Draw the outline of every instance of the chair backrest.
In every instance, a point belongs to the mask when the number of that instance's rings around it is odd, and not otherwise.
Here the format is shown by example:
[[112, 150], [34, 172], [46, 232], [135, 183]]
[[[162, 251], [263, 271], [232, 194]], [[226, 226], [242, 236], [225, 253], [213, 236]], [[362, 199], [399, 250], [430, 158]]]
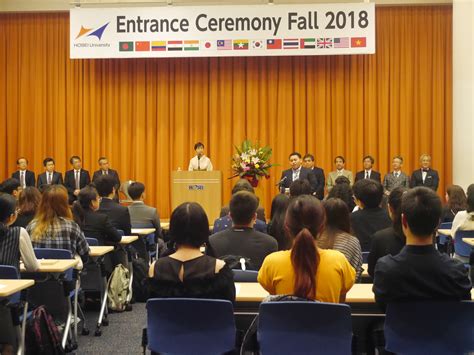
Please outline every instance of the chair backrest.
[[237, 282], [257, 282], [258, 272], [258, 271], [249, 270], [245, 270], [233, 269], [232, 271], [234, 275], [234, 281]]
[[471, 252], [473, 248], [473, 247], [466, 243], [461, 239], [466, 238], [474, 238], [474, 230], [457, 230], [454, 237], [454, 249], [456, 254], [461, 256], [464, 257], [469, 258]]
[[474, 351], [474, 302], [469, 301], [457, 302], [426, 302], [403, 303], [396, 303], [387, 305], [384, 331], [387, 351], [405, 354], [428, 354], [433, 355], [462, 354]]
[[[20, 275], [16, 267], [8, 265], [0, 265], [0, 279], [20, 279]], [[13, 303], [18, 303], [20, 300], [20, 292], [18, 292], [7, 298]]]
[[147, 321], [148, 347], [151, 351], [163, 353], [188, 354], [221, 354], [233, 350], [235, 346], [235, 339], [236, 331], [232, 303], [226, 300], [195, 299], [189, 298], [170, 298], [166, 299], [149, 299], [146, 306], [147, 310]]
[[365, 264], [368, 263], [368, 257], [370, 253], [371, 252], [362, 252], [363, 263]]
[[[72, 254], [70, 250], [63, 249], [43, 248], [34, 248], [35, 255], [37, 259], [72, 259]], [[73, 271], [72, 269], [65, 271], [65, 275], [67, 280], [71, 280], [73, 277]]]
[[451, 229], [452, 227], [452, 222], [444, 222], [440, 224], [438, 228], [441, 229]]
[[351, 311], [349, 305], [327, 303], [296, 301], [290, 302], [270, 302], [261, 304], [259, 312], [258, 337], [260, 348], [262, 354], [305, 354], [310, 353], [312, 349], [318, 349], [325, 354], [351, 354], [352, 330]]
[[119, 229], [117, 229], [118, 233], [122, 236], [125, 236], [125, 232], [123, 230]]
[[98, 239], [94, 238], [92, 238], [86, 237], [86, 240], [90, 247], [91, 246], [98, 246], [99, 244]]

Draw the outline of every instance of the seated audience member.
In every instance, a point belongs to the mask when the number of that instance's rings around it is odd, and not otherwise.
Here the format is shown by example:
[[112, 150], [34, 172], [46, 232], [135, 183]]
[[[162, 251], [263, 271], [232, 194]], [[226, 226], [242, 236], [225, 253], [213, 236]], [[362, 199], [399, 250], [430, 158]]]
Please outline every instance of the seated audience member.
[[[458, 230], [470, 230], [470, 231], [474, 230], [474, 184], [471, 184], [467, 190], [467, 207], [465, 211], [459, 211], [454, 218], [451, 231], [451, 235], [455, 238], [455, 235]], [[456, 258], [466, 263], [470, 261], [469, 260], [455, 253]]]
[[306, 180], [309, 184], [311, 190], [310, 194], [314, 192], [317, 186], [317, 179], [312, 170], [306, 168], [302, 166], [301, 154], [297, 152], [294, 152], [289, 155], [289, 160], [291, 168], [283, 171], [279, 182], [281, 192], [285, 192], [287, 188], [289, 188], [292, 183], [299, 180]]
[[409, 177], [403, 172], [401, 170], [403, 163], [403, 158], [400, 156], [395, 156], [392, 160], [392, 165], [393, 171], [385, 175], [383, 183], [384, 189], [384, 193], [388, 196], [392, 190], [398, 187], [409, 188], [410, 186]]
[[33, 186], [28, 186], [22, 190], [19, 196], [19, 209], [18, 216], [13, 226], [17, 226], [25, 228], [33, 219], [41, 201], [41, 194], [38, 189]]
[[314, 189], [314, 194], [317, 198], [321, 200], [324, 198], [325, 178], [324, 170], [321, 168], [316, 166], [315, 164], [315, 160], [314, 155], [310, 154], [306, 154], [303, 158], [303, 163], [304, 167], [311, 170], [315, 176], [316, 178], [316, 185]]
[[[240, 191], [248, 191], [252, 193], [255, 193], [254, 189], [250, 183], [247, 179], [242, 178], [237, 181], [232, 190], [232, 195]], [[261, 221], [265, 223], [266, 223], [265, 209], [261, 206], [260, 205], [257, 209], [257, 220]], [[221, 207], [220, 217], [224, 217], [228, 215], [229, 213], [229, 205]]]
[[371, 238], [374, 233], [378, 231], [386, 228], [391, 225], [391, 221], [386, 210], [379, 207], [383, 196], [383, 188], [381, 184], [373, 180], [367, 179], [363, 179], [354, 184], [353, 190], [359, 210], [351, 214], [351, 225], [356, 237], [359, 239], [361, 245], [362, 251], [370, 251]]
[[38, 248], [49, 248], [70, 250], [74, 257], [80, 256], [79, 263], [75, 269], [82, 269], [82, 262], [87, 261], [90, 249], [85, 237], [78, 224], [73, 220], [71, 211], [68, 204], [68, 196], [66, 188], [61, 185], [53, 185], [46, 189], [43, 193], [41, 201], [34, 219], [27, 227], [27, 231], [31, 237], [33, 247]]
[[0, 265], [7, 265], [16, 267], [19, 272], [20, 268], [20, 257], [23, 262], [27, 271], [34, 272], [40, 267], [35, 256], [29, 235], [24, 228], [11, 226], [17, 218], [16, 203], [17, 202], [13, 196], [6, 194], [0, 195]]
[[335, 185], [335, 181], [338, 177], [343, 176], [347, 178], [350, 182], [350, 186], [354, 185], [353, 184], [353, 174], [350, 170], [345, 170], [345, 161], [344, 157], [340, 156], [337, 156], [334, 160], [336, 170], [328, 174], [327, 182], [327, 186], [328, 192], [329, 193]]
[[67, 188], [69, 197], [69, 203], [71, 204], [76, 200], [80, 190], [90, 184], [90, 176], [88, 171], [82, 168], [82, 162], [79, 156], [72, 156], [70, 159], [70, 163], [73, 169], [66, 171], [64, 181], [64, 186]]
[[356, 182], [363, 179], [371, 179], [381, 183], [381, 176], [379, 172], [372, 170], [372, 168], [375, 162], [375, 160], [372, 156], [368, 155], [363, 158], [363, 164], [364, 170], [357, 172], [356, 175], [355, 182]]
[[448, 186], [446, 194], [446, 200], [447, 204], [443, 208], [441, 220], [441, 223], [452, 222], [459, 211], [466, 210], [467, 206], [467, 201], [466, 194], [461, 186], [456, 185]]
[[401, 208], [402, 214], [402, 226], [403, 232], [406, 237], [406, 246], [396, 256], [388, 255], [383, 257], [376, 263], [373, 289], [375, 296], [376, 302], [382, 305], [392, 302], [423, 301], [448, 301], [471, 300], [471, 283], [467, 275], [467, 271], [461, 262], [451, 258], [446, 254], [438, 253], [433, 244], [433, 235], [439, 224], [442, 208], [440, 199], [435, 192], [426, 188], [420, 187], [409, 191], [403, 195]]
[[21, 191], [22, 191], [22, 188], [20, 183], [17, 179], [11, 178], [9, 178], [5, 180], [0, 184], [0, 193], [8, 194], [13, 196], [16, 199], [18, 199]]
[[297, 180], [292, 182], [289, 188], [289, 194], [290, 198], [294, 198], [301, 195], [311, 195], [312, 193], [312, 189], [310, 183], [306, 180]]
[[392, 221], [392, 226], [382, 230], [375, 232], [372, 238], [370, 252], [368, 258], [368, 274], [373, 277], [376, 263], [382, 257], [386, 255], [397, 255], [405, 245], [406, 239], [403, 233], [401, 221], [401, 203], [403, 194], [408, 190], [406, 188], [398, 187], [392, 190], [388, 198], [388, 209], [389, 215]]
[[439, 183], [439, 179], [438, 172], [435, 170], [431, 169], [431, 156], [427, 154], [421, 154], [420, 159], [421, 168], [414, 171], [411, 176], [410, 187], [416, 187], [420, 186], [427, 187], [435, 191], [437, 191]]
[[36, 183], [35, 172], [28, 170], [28, 161], [25, 157], [21, 157], [17, 159], [17, 166], [18, 170], [13, 173], [11, 177], [18, 180], [20, 184], [23, 189], [29, 186], [35, 187]]
[[48, 157], [43, 160], [43, 165], [46, 171], [38, 176], [37, 184], [37, 188], [42, 192], [43, 192], [45, 188], [51, 185], [62, 185], [63, 181], [62, 174], [55, 171], [55, 162], [53, 158]]
[[350, 181], [345, 176], [341, 176], [335, 179], [335, 185], [328, 194], [326, 198], [338, 198], [345, 202], [348, 207], [349, 211], [352, 212], [356, 206], [354, 199], [352, 187], [350, 185]]
[[290, 249], [290, 241], [287, 237], [284, 230], [284, 224], [286, 213], [289, 203], [289, 197], [285, 194], [277, 194], [273, 199], [271, 207], [271, 219], [268, 225], [268, 234], [275, 238], [278, 244], [278, 250], [286, 250]]
[[[221, 209], [221, 217], [215, 220], [213, 228], [213, 233], [217, 233], [232, 227], [232, 222], [231, 218], [229, 214], [229, 208], [230, 207], [226, 206]], [[265, 217], [265, 213], [263, 208], [259, 207], [257, 210], [257, 219], [253, 227], [255, 230], [263, 233], [267, 233], [267, 227]], [[250, 192], [254, 195], [254, 190], [248, 180], [244, 179], [240, 179], [235, 185], [232, 190], [232, 195], [240, 191], [246, 191]]]
[[209, 224], [206, 214], [202, 207], [196, 203], [183, 203], [174, 210], [171, 216], [169, 233], [176, 250], [173, 254], [160, 258], [151, 264], [149, 271], [149, 283], [151, 297], [179, 297], [202, 298], [235, 300], [235, 290], [233, 274], [224, 261], [203, 254], [200, 250], [201, 245], [208, 244]]
[[291, 250], [275, 252], [266, 257], [258, 275], [258, 282], [272, 295], [292, 295], [303, 298], [314, 299], [319, 301], [336, 303], [345, 301], [345, 296], [355, 282], [355, 270], [349, 263], [344, 255], [338, 251], [318, 248], [315, 241], [324, 228], [325, 212], [321, 202], [315, 196], [303, 195], [291, 200], [288, 208], [285, 221], [285, 230], [293, 242]]
[[350, 234], [350, 213], [346, 205], [342, 200], [335, 198], [329, 198], [323, 202], [326, 216], [325, 228], [316, 241], [317, 246], [322, 249], [331, 249], [339, 251], [344, 254], [347, 259], [356, 272], [356, 279], [359, 279], [363, 271], [362, 266], [363, 262], [361, 248], [359, 240]]
[[211, 250], [214, 256], [222, 258], [225, 256], [230, 256], [241, 257], [249, 259], [250, 268], [258, 271], [265, 257], [269, 254], [278, 250], [278, 244], [276, 240], [269, 235], [256, 231], [252, 228], [256, 219], [256, 210], [258, 206], [258, 198], [253, 194], [246, 191], [240, 191], [232, 196], [230, 203], [230, 214], [232, 221], [232, 228], [220, 232], [212, 235], [209, 239]]

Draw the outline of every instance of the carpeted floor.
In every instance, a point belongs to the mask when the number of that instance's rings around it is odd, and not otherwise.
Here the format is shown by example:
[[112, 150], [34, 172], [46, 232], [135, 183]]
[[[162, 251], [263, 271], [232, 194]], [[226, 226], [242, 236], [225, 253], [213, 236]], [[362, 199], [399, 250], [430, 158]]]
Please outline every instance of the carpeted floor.
[[102, 355], [115, 354], [124, 354], [137, 355], [142, 354], [141, 340], [142, 330], [146, 325], [146, 314], [145, 303], [134, 303], [132, 311], [128, 312], [116, 313], [108, 314], [109, 326], [102, 328], [102, 336], [98, 337], [94, 336], [95, 326], [98, 315], [97, 311], [90, 311], [86, 310], [87, 325], [91, 333], [87, 336], [78, 335], [78, 349], [74, 352], [79, 355], [87, 355], [98, 354]]

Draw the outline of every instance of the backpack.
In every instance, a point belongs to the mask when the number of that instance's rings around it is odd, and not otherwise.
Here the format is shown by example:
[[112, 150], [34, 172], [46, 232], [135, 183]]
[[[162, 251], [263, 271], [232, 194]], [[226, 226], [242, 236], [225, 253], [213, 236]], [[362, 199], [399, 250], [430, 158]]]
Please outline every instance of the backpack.
[[59, 355], [66, 354], [61, 344], [61, 337], [58, 329], [50, 313], [49, 314], [44, 306], [40, 306], [33, 310], [31, 318], [27, 322], [25, 334], [25, 349], [27, 354], [36, 355]]
[[108, 309], [116, 311], [124, 311], [127, 305], [127, 301], [129, 294], [129, 270], [121, 264], [116, 266], [109, 279], [108, 286]]
[[147, 262], [143, 259], [139, 258], [133, 260], [133, 271], [134, 271], [132, 284], [133, 296], [136, 302], [146, 302], [149, 297], [149, 292], [147, 280], [148, 278], [148, 271], [149, 267]]

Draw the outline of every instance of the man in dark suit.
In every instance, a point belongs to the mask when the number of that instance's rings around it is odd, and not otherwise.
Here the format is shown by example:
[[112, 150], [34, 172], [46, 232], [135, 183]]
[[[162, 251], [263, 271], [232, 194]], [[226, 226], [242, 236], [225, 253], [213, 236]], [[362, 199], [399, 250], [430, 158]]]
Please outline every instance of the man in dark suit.
[[410, 187], [412, 188], [422, 186], [429, 188], [435, 191], [437, 191], [439, 184], [439, 176], [437, 171], [430, 168], [431, 164], [431, 156], [427, 154], [422, 154], [420, 158], [421, 169], [415, 170], [412, 174], [410, 182]]
[[45, 188], [50, 185], [63, 184], [63, 180], [61, 172], [55, 172], [55, 162], [53, 158], [49, 157], [44, 159], [43, 165], [46, 171], [38, 176], [37, 186], [40, 191], [44, 191]]
[[72, 165], [73, 169], [66, 171], [65, 175], [64, 184], [68, 191], [69, 200], [69, 204], [71, 204], [76, 200], [80, 190], [86, 186], [90, 184], [90, 176], [87, 170], [82, 169], [82, 162], [79, 156], [72, 156], [70, 159], [70, 164]]
[[362, 251], [370, 251], [371, 245], [371, 239], [374, 233], [378, 231], [389, 227], [392, 223], [386, 210], [379, 207], [383, 196], [383, 186], [378, 182], [371, 179], [362, 179], [355, 183], [353, 187], [354, 194], [359, 210], [355, 212], [351, 213], [351, 223], [355, 236], [358, 238], [361, 245]]
[[100, 169], [94, 172], [92, 180], [94, 183], [100, 175], [107, 175], [111, 176], [114, 180], [114, 186], [117, 192], [120, 186], [120, 180], [117, 171], [109, 168], [109, 162], [107, 158], [105, 157], [100, 157], [98, 161], [98, 163], [100, 167]]
[[379, 172], [372, 170], [373, 165], [375, 161], [373, 157], [369, 155], [368, 155], [363, 158], [363, 164], [364, 170], [360, 171], [356, 173], [355, 182], [356, 182], [363, 179], [371, 179], [381, 183], [381, 175]]
[[108, 175], [104, 175], [97, 178], [94, 183], [101, 200], [100, 206], [98, 212], [108, 215], [110, 221], [115, 228], [123, 231], [125, 236], [131, 235], [131, 220], [128, 208], [121, 205], [112, 199], [115, 195], [114, 178]]
[[285, 189], [289, 188], [292, 182], [301, 179], [305, 179], [309, 182], [313, 193], [316, 185], [317, 185], [316, 178], [312, 171], [309, 169], [302, 167], [302, 163], [301, 154], [297, 152], [294, 152], [289, 155], [289, 159], [291, 168], [282, 172], [280, 186], [281, 191], [285, 193]]
[[313, 155], [311, 154], [306, 154], [303, 158], [304, 167], [311, 170], [315, 176], [316, 180], [316, 186], [313, 188], [315, 192], [315, 196], [319, 199], [321, 200], [324, 198], [325, 178], [324, 170], [323, 169], [316, 166], [315, 165], [315, 160]]
[[25, 157], [21, 157], [17, 159], [17, 165], [18, 169], [17, 171], [13, 173], [11, 177], [20, 181], [21, 187], [24, 188], [28, 186], [32, 186], [34, 187], [36, 183], [35, 173], [32, 171], [27, 170], [28, 165], [28, 161]]

